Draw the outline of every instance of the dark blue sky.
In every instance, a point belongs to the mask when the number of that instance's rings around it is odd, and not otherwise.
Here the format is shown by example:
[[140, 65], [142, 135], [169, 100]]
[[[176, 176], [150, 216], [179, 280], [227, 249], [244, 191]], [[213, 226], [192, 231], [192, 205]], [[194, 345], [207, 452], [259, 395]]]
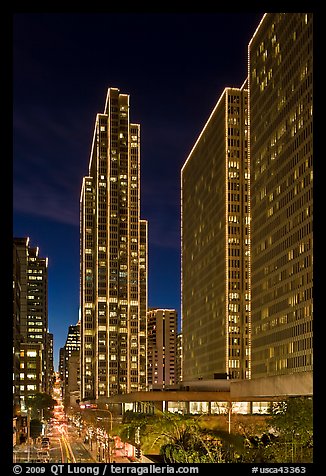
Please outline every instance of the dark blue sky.
[[31, 246], [39, 246], [41, 256], [49, 258], [49, 329], [54, 335], [55, 366], [57, 370], [59, 349], [65, 344], [68, 326], [77, 322], [79, 303], [79, 200], [82, 177], [87, 175], [95, 117], [98, 112], [103, 112], [108, 87], [116, 87], [130, 96], [130, 120], [141, 124], [141, 217], [149, 221], [149, 306], [176, 308], [181, 318], [180, 277], [180, 170], [225, 86], [241, 87], [247, 73], [247, 45], [264, 14], [255, 13], [18, 13], [14, 15], [13, 34], [13, 236], [29, 236]]

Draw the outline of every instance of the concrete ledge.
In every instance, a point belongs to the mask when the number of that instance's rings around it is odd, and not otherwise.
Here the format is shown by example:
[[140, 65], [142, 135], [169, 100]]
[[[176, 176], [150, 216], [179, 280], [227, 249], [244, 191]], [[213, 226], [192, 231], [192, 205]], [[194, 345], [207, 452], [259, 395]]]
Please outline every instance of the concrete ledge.
[[288, 375], [281, 375], [265, 377], [248, 380], [231, 380], [230, 397], [232, 401], [247, 400], [252, 400], [252, 398], [258, 396], [262, 398], [276, 396], [280, 397], [303, 396], [313, 396], [313, 372], [301, 372]]
[[127, 403], [134, 402], [165, 401], [175, 402], [182, 401], [230, 401], [230, 392], [202, 391], [145, 391], [141, 392], [134, 392], [126, 394], [121, 394], [112, 396], [107, 399], [107, 403]]
[[218, 385], [217, 382], [203, 381], [199, 384], [196, 382], [197, 389], [189, 388], [189, 391], [184, 390], [142, 391], [116, 395], [109, 397], [103, 397], [98, 400], [105, 404], [144, 402], [193, 402], [197, 401], [214, 402], [244, 402], [276, 401], [295, 396], [313, 396], [313, 372], [301, 372], [288, 375], [281, 375], [265, 377], [248, 380], [227, 380]]

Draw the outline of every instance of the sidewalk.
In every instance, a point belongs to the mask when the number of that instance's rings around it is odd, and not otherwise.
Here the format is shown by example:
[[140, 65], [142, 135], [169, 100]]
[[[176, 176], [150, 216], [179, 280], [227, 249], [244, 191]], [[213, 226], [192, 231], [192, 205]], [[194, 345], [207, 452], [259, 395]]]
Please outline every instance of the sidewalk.
[[[99, 458], [99, 454], [97, 446], [95, 442], [92, 443], [92, 449], [90, 443], [89, 444], [85, 444], [83, 440], [83, 437], [78, 438], [78, 439], [80, 443], [85, 449], [89, 454], [94, 462], [103, 462], [103, 463], [107, 462], [103, 456], [103, 448], [102, 446], [101, 451], [100, 460]], [[111, 463], [131, 463], [130, 459], [128, 457], [114, 454], [115, 452], [113, 449], [113, 454], [111, 454]]]
[[[41, 448], [41, 444], [35, 444], [34, 442], [29, 445], [25, 442], [13, 446], [13, 462], [24, 462], [25, 459], [31, 462], [38, 459], [38, 452]], [[20, 460], [23, 459], [23, 461]]]

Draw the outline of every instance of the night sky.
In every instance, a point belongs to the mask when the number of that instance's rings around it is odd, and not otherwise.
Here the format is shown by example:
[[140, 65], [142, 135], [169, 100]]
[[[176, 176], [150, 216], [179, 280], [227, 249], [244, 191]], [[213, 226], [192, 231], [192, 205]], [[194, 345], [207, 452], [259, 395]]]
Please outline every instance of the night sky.
[[150, 307], [176, 308], [181, 319], [180, 273], [180, 171], [188, 155], [225, 87], [241, 87], [247, 75], [247, 46], [264, 14], [255, 13], [16, 13], [13, 17], [13, 235], [17, 237], [30, 236], [30, 246], [39, 246], [40, 256], [49, 258], [49, 331], [54, 334], [54, 364], [57, 371], [59, 350], [65, 343], [69, 325], [77, 324], [79, 308], [79, 201], [82, 178], [87, 174], [96, 113], [103, 113], [108, 86], [119, 88], [121, 93], [130, 94], [130, 121], [141, 124], [141, 217], [149, 221], [149, 254], [148, 303]]

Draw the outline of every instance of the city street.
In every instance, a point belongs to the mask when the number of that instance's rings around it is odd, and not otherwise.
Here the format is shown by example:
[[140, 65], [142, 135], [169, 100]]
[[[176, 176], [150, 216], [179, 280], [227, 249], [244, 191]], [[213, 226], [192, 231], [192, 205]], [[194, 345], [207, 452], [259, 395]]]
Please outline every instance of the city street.
[[40, 440], [30, 445], [26, 444], [18, 445], [14, 448], [14, 462], [48, 462], [52, 463], [59, 462], [67, 463], [78, 462], [85, 462], [90, 463], [96, 461], [94, 457], [78, 436], [76, 429], [72, 428], [68, 425], [55, 425], [52, 429], [45, 434], [49, 437], [50, 444], [48, 449], [42, 448]]
[[[85, 414], [92, 415], [88, 422], [86, 418], [81, 425], [81, 413], [66, 415], [62, 399], [60, 378], [56, 378], [53, 388], [52, 395], [56, 403], [53, 409], [53, 417], [48, 421], [43, 420], [43, 426], [42, 435], [36, 439], [31, 438], [28, 445], [28, 437], [25, 443], [13, 446], [13, 462], [54, 463], [93, 463], [97, 462], [104, 463], [136, 463], [140, 462], [134, 456], [134, 447], [128, 443], [122, 442], [119, 436], [114, 435], [112, 423], [117, 421], [112, 418], [112, 413], [108, 410], [99, 409], [93, 410], [85, 409]], [[48, 439], [49, 444], [41, 444], [44, 438]], [[143, 457], [142, 462], [148, 462]], [[29, 435], [29, 428], [26, 435]]]
[[14, 462], [31, 462], [40, 463], [44, 462], [57, 463], [89, 463], [100, 462], [131, 463], [131, 459], [124, 455], [121, 449], [112, 449], [110, 455], [103, 445], [97, 444], [96, 441], [89, 443], [83, 443], [84, 436], [79, 436], [77, 428], [71, 424], [65, 424], [63, 425], [55, 425], [46, 433], [50, 441], [50, 445], [48, 451], [49, 456], [48, 461], [42, 460], [40, 456], [45, 453], [41, 446], [41, 442], [34, 443], [29, 446], [27, 443], [21, 445], [17, 445], [14, 449]]
[[42, 437], [37, 439], [31, 440], [30, 444], [26, 443], [15, 446], [13, 452], [13, 462], [58, 463], [81, 463], [104, 462], [130, 463], [132, 458], [126, 456], [126, 448], [117, 436], [109, 447], [108, 440], [104, 438], [100, 430], [98, 429], [84, 427], [82, 430], [72, 421], [67, 420], [59, 395], [55, 391], [58, 404], [54, 409], [54, 416], [45, 426], [44, 436], [49, 438], [49, 448], [42, 448]]

